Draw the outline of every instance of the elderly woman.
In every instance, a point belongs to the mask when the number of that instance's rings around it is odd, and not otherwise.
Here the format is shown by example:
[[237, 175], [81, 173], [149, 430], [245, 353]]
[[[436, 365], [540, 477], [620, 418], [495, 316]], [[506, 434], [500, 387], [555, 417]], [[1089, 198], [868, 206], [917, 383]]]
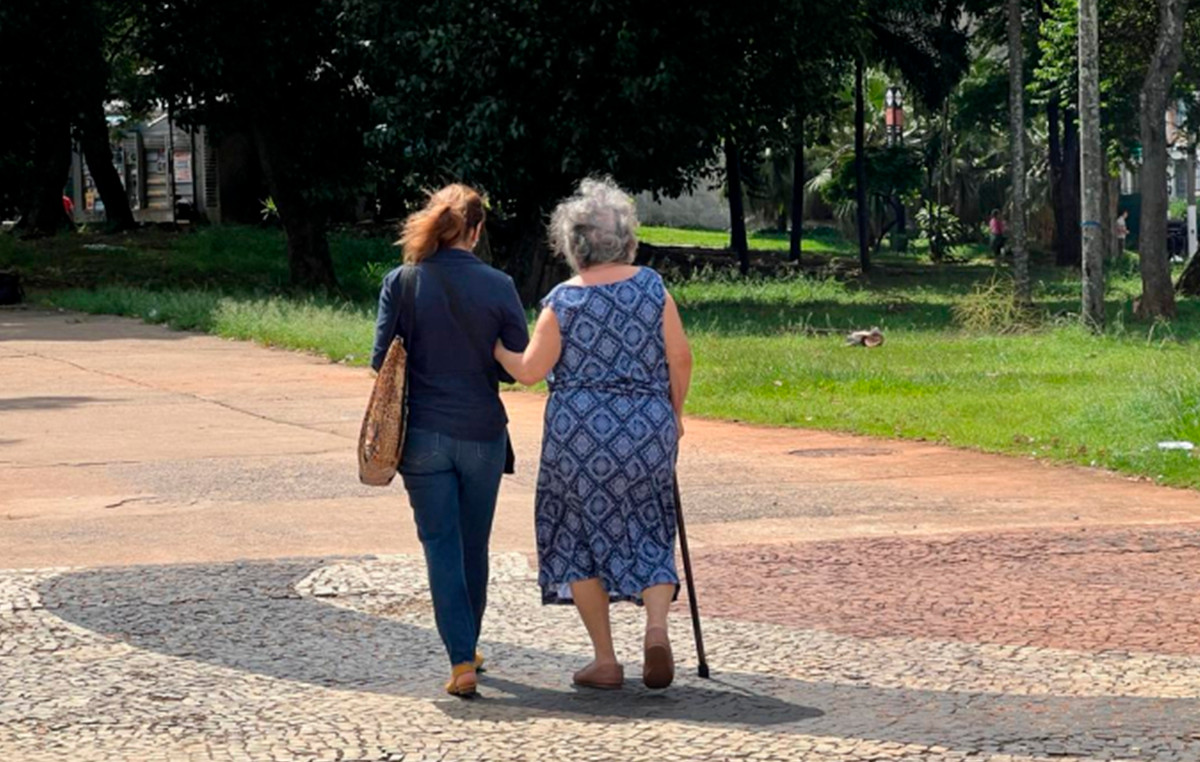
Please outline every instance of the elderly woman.
[[609, 180], [584, 180], [575, 195], [559, 204], [551, 219], [550, 242], [577, 274], [547, 295], [528, 348], [520, 355], [497, 342], [496, 357], [517, 381], [530, 385], [548, 377], [550, 388], [536, 501], [536, 520], [540, 586], [545, 604], [575, 603], [594, 647], [594, 661], [574, 675], [576, 685], [608, 689], [622, 687], [625, 672], [615, 656], [609, 616], [610, 601], [645, 603], [646, 621], [643, 681], [650, 688], [666, 688], [675, 677], [667, 626], [668, 610], [679, 589], [674, 550], [676, 526], [673, 486], [682, 412], [690, 381], [692, 358], [678, 311], [657, 272], [635, 265], [637, 219], [630, 196]]

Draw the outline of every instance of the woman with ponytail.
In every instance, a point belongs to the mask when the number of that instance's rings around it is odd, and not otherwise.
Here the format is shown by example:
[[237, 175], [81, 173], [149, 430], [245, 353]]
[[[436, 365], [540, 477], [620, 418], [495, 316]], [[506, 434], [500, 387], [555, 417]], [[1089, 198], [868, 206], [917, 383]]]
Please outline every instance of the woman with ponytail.
[[[524, 347], [528, 341], [526, 318], [512, 279], [473, 256], [485, 219], [484, 201], [476, 190], [456, 183], [433, 193], [424, 208], [407, 218], [398, 244], [403, 247], [405, 264], [386, 275], [381, 291], [372, 366], [378, 370], [395, 335], [403, 336], [408, 354], [408, 427], [400, 469], [424, 552], [438, 631], [447, 650], [452, 672], [446, 691], [462, 697], [476, 693], [476, 671], [483, 663], [477, 649], [486, 601], [489, 539], [499, 486], [509, 450], [506, 414], [498, 393], [499, 379], [511, 380], [493, 359], [493, 346], [499, 338], [508, 346]], [[415, 287], [403, 288], [403, 282], [415, 276]]]

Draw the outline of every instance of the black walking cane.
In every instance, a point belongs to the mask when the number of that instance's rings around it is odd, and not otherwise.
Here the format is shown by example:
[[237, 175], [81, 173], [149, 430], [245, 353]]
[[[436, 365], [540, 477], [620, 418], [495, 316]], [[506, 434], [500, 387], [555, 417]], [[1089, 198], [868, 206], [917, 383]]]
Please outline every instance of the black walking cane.
[[701, 629], [700, 619], [692, 569], [684, 521], [679, 484], [677, 476], [673, 483], [678, 531], [686, 578], [688, 595], [699, 664], [698, 673], [701, 678], [708, 679], [710, 674], [706, 658]]

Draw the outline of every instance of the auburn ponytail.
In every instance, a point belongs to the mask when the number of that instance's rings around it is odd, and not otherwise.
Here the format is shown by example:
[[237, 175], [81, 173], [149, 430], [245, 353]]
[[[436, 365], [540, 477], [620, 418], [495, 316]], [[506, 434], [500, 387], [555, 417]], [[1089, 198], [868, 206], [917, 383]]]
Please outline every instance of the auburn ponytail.
[[404, 223], [398, 244], [404, 248], [404, 262], [411, 264], [419, 263], [439, 250], [461, 241], [486, 218], [483, 197], [471, 187], [461, 184], [451, 184], [431, 194], [424, 208], [410, 215]]

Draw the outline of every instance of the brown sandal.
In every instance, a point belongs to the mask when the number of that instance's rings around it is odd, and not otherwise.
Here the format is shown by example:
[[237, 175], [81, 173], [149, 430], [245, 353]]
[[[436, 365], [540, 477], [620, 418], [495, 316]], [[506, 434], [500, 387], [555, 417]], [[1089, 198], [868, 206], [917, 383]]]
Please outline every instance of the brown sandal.
[[646, 687], [653, 689], [665, 689], [672, 684], [675, 671], [673, 656], [666, 628], [659, 627], [647, 628], [645, 639], [645, 646], [643, 670], [643, 682]]
[[593, 663], [575, 673], [573, 677], [574, 684], [578, 686], [603, 690], [615, 690], [623, 687], [624, 679], [624, 670], [621, 664], [610, 664], [598, 665]]
[[475, 666], [472, 661], [452, 666], [452, 677], [445, 687], [446, 693], [462, 698], [473, 698], [477, 693], [477, 678]]

